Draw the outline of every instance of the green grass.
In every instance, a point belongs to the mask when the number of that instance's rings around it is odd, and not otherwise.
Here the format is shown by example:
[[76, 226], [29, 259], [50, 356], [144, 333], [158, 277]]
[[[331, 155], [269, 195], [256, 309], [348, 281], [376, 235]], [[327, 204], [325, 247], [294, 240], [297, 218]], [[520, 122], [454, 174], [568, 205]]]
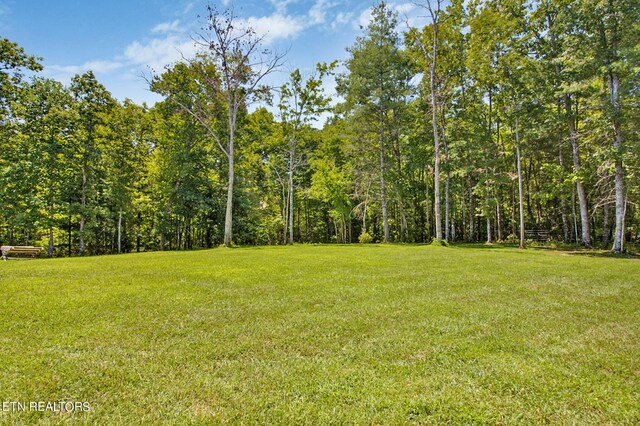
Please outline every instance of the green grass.
[[88, 401], [92, 411], [85, 413], [0, 412], [0, 423], [22, 423], [159, 424], [639, 424], [640, 416], [640, 262], [635, 259], [577, 256], [565, 252], [506, 248], [356, 245], [221, 249], [193, 252], [151, 253], [85, 258], [0, 262], [0, 401]]

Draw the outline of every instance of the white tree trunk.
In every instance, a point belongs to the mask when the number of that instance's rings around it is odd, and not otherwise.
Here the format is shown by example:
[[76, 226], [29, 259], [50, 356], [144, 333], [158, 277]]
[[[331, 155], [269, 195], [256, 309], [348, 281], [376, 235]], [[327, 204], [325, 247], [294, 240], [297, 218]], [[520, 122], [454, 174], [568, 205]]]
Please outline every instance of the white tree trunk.
[[[380, 122], [379, 141], [380, 171], [380, 183], [381, 203], [383, 218], [384, 238], [383, 242], [388, 244], [390, 236], [389, 231], [388, 216], [385, 183], [384, 175], [385, 173], [384, 145], [384, 138], [383, 121]], [[381, 114], [381, 120], [382, 118], [382, 112]]]
[[436, 240], [442, 240], [442, 226], [440, 192], [440, 146], [437, 117], [437, 104], [435, 84], [435, 75], [437, 44], [437, 23], [434, 21], [433, 26], [434, 38], [433, 42], [431, 63], [430, 70], [430, 81], [431, 101], [434, 143], [434, 206], [435, 226]]
[[225, 247], [232, 247], [233, 206], [233, 197], [234, 175], [234, 141], [235, 123], [233, 120], [233, 124], [230, 128], [230, 132], [228, 148], [228, 186], [226, 206], [225, 220], [224, 243]]
[[122, 211], [120, 208], [119, 213], [117, 229], [117, 242], [118, 254], [122, 253], [121, 243], [121, 239], [122, 219]]
[[[565, 107], [570, 135], [572, 151], [574, 171], [579, 175], [581, 168], [581, 162], [578, 138], [578, 134], [574, 120], [574, 115], [572, 111], [570, 95], [564, 94], [565, 103]], [[581, 223], [582, 237], [582, 245], [586, 247], [591, 247], [589, 218], [586, 191], [583, 183], [580, 177], [579, 177], [576, 183], [579, 205]]]
[[519, 247], [524, 249], [525, 245], [525, 231], [524, 212], [523, 189], [523, 185], [521, 163], [520, 141], [519, 136], [519, 126], [518, 117], [516, 117], [515, 129], [516, 135], [516, 152], [517, 164], [518, 186], [519, 204], [520, 238]]
[[293, 202], [293, 169], [292, 165], [293, 161], [292, 157], [290, 163], [291, 164], [290, 169], [288, 174], [289, 179], [288, 182], [289, 188], [288, 207], [289, 235], [289, 244], [293, 245], [294, 241], [293, 219], [294, 215]]
[[621, 127], [619, 120], [620, 116], [619, 87], [619, 77], [614, 74], [609, 74], [609, 86], [613, 113], [614, 147], [616, 153], [615, 166], [615, 222], [614, 241], [612, 251], [618, 253], [623, 252], [625, 224], [625, 204], [622, 157], [622, 145], [623, 141]]

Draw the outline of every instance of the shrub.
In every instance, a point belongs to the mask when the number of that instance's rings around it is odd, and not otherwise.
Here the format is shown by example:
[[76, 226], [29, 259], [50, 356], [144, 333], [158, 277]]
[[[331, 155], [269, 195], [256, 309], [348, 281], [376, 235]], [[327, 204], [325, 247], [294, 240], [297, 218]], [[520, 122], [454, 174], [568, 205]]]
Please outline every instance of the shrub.
[[432, 245], [447, 247], [449, 246], [448, 242], [445, 240], [439, 240], [434, 237], [433, 238], [431, 244]]
[[365, 231], [363, 231], [360, 235], [358, 239], [359, 241], [359, 243], [366, 244], [371, 243], [373, 242], [373, 238], [370, 234]]

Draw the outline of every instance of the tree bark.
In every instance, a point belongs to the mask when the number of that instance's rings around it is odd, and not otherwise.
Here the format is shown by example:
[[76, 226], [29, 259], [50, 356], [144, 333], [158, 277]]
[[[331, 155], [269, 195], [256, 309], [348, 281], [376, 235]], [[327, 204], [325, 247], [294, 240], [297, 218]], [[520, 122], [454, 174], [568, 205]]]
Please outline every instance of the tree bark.
[[[580, 210], [580, 216], [582, 232], [582, 244], [586, 247], [591, 247], [587, 200], [585, 188], [580, 176], [581, 165], [578, 136], [575, 122], [576, 118], [572, 108], [571, 97], [569, 93], [564, 93], [562, 97], [564, 102], [565, 112], [565, 119], [568, 125], [572, 149], [573, 165], [574, 171], [578, 176], [576, 186]], [[552, 48], [559, 54], [555, 32], [551, 31], [550, 39]], [[550, 30], [554, 28], [554, 20], [548, 14], [547, 19]], [[555, 68], [556, 75], [560, 78], [562, 69], [557, 62]], [[575, 202], [573, 207], [575, 211]]]
[[290, 167], [288, 175], [288, 183], [289, 189], [288, 206], [289, 204], [288, 211], [289, 232], [289, 236], [288, 243], [293, 245], [294, 241], [293, 218], [294, 215], [293, 210], [293, 154], [291, 159], [290, 157]]
[[434, 204], [435, 226], [436, 240], [442, 240], [442, 226], [440, 192], [440, 146], [437, 115], [437, 104], [435, 82], [435, 77], [438, 31], [438, 25], [437, 20], [433, 19], [433, 32], [432, 55], [430, 67], [430, 85], [431, 97], [432, 119], [433, 126], [434, 148]]
[[225, 247], [231, 247], [233, 243], [232, 240], [233, 214], [233, 198], [234, 176], [234, 146], [235, 124], [237, 105], [230, 105], [229, 112], [229, 135], [227, 156], [228, 158], [228, 185], [226, 205], [225, 220], [224, 243]]
[[521, 156], [520, 147], [519, 130], [519, 126], [518, 117], [516, 117], [515, 127], [516, 137], [516, 153], [517, 163], [518, 185], [519, 207], [519, 213], [520, 241], [519, 245], [520, 249], [525, 248], [525, 233], [524, 210], [523, 183], [522, 179]]
[[625, 204], [623, 174], [622, 153], [622, 134], [620, 120], [619, 77], [615, 73], [610, 73], [608, 78], [611, 102], [613, 111], [612, 125], [614, 132], [614, 141], [613, 145], [616, 154], [615, 163], [615, 220], [614, 241], [612, 250], [616, 253], [622, 253], [624, 244], [625, 216]]
[[388, 215], [384, 173], [385, 175], [384, 143], [384, 133], [383, 124], [382, 109], [380, 106], [380, 117], [379, 142], [380, 171], [380, 187], [381, 203], [383, 218], [384, 239], [383, 242], [388, 244], [389, 240], [389, 232]]
[[562, 147], [560, 147], [559, 152], [559, 161], [561, 170], [560, 185], [560, 196], [561, 212], [563, 231], [563, 241], [568, 244], [569, 240], [569, 232], [568, 219], [566, 213], [566, 201], [564, 191], [564, 176], [563, 178], [564, 170], [564, 161], [562, 151]]
[[[484, 153], [485, 173], [485, 198], [486, 220], [486, 224], [487, 238], [486, 243], [492, 243], [491, 225], [490, 214], [491, 210], [490, 203], [490, 190], [489, 177], [488, 173], [489, 169], [487, 154], [486, 149]], [[492, 92], [490, 89], [488, 98], [489, 102], [489, 110], [487, 132], [487, 140], [490, 145], [492, 142]]]
[[137, 226], [136, 245], [136, 252], [140, 252], [141, 240], [140, 234], [141, 216], [141, 212], [138, 212], [137, 214], [138, 222]]
[[603, 234], [602, 243], [605, 248], [610, 244], [610, 239], [609, 208], [608, 202], [605, 198], [603, 208]]
[[490, 209], [489, 185], [488, 179], [487, 177], [486, 182], [486, 191], [485, 200], [487, 212], [486, 220], [487, 238], [486, 243], [492, 243], [491, 221], [489, 213]]
[[496, 229], [497, 241], [502, 241], [502, 215], [500, 205], [501, 207], [501, 198], [499, 195], [496, 199]]
[[473, 188], [470, 181], [469, 183], [470, 187], [469, 188], [469, 241], [476, 241], [475, 234], [475, 228], [474, 230], [475, 222], [475, 210], [474, 199]]
[[578, 135], [575, 123], [575, 116], [572, 110], [571, 99], [569, 95], [565, 93], [564, 97], [566, 117], [569, 129], [572, 148], [573, 164], [575, 173], [579, 175], [576, 184], [579, 204], [582, 235], [582, 245], [586, 247], [591, 247], [590, 230], [588, 210], [586, 191], [583, 183], [579, 174], [581, 169], [581, 161], [579, 148]]
[[86, 171], [83, 167], [82, 175], [81, 200], [81, 206], [82, 210], [80, 215], [79, 234], [79, 252], [82, 257], [85, 251], [84, 231], [85, 223], [85, 218], [86, 196], [86, 188], [87, 178]]
[[[447, 166], [445, 186], [445, 240], [448, 241], [450, 240], [450, 174]], [[448, 164], [449, 157], [448, 146], [444, 139], [444, 130], [443, 133], [443, 139], [445, 151], [445, 160]]]
[[54, 237], [53, 232], [53, 228], [51, 225], [49, 228], [49, 232], [48, 251], [48, 257], [52, 257], [53, 255]]
[[117, 230], [117, 246], [118, 254], [122, 254], [121, 239], [122, 219], [122, 209], [120, 209], [119, 212]]
[[68, 256], [71, 257], [72, 249], [72, 225], [71, 212], [69, 212], [68, 221]]

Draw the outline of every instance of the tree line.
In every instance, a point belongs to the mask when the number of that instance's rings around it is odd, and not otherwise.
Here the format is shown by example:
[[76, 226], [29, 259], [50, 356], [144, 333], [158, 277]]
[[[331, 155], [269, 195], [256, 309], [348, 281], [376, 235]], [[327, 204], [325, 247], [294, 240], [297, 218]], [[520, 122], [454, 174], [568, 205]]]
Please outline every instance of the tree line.
[[[418, 28], [382, 1], [372, 8], [372, 20], [347, 50], [350, 57], [343, 63], [319, 63], [311, 74], [294, 70], [280, 88], [267, 86], [268, 75], [280, 70], [283, 56], [262, 47], [262, 38], [250, 28], [240, 28], [232, 11], [207, 8], [207, 25], [193, 37], [201, 49], [195, 57], [171, 65], [149, 79], [150, 89], [164, 97], [152, 107], [114, 99], [91, 71], [73, 77], [69, 85], [38, 76], [41, 61], [7, 38], [0, 41], [0, 243], [46, 245], [50, 256], [205, 248], [221, 245], [372, 242], [501, 241], [526, 244], [525, 230], [542, 230], [558, 241], [621, 251], [638, 237], [638, 193], [640, 80], [640, 8], [634, 0], [516, 0], [454, 1], [433, 0], [417, 2], [429, 22]], [[325, 94], [322, 84], [334, 77], [338, 96]], [[331, 116], [320, 129], [314, 123], [327, 113]]]

